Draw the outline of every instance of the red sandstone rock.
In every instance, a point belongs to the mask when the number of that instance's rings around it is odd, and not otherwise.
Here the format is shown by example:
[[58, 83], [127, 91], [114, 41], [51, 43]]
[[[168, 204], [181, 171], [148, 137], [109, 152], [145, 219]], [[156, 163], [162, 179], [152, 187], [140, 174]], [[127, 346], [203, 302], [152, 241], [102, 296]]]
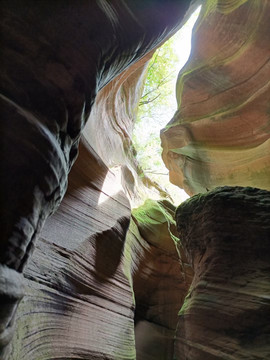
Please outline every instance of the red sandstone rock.
[[191, 195], [224, 185], [252, 186], [270, 190], [270, 131], [269, 112], [270, 90], [269, 86], [270, 70], [269, 60], [270, 56], [269, 40], [270, 26], [269, 18], [270, 4], [268, 0], [250, 1], [205, 1], [192, 38], [193, 47], [189, 60], [180, 72], [177, 85], [178, 110], [168, 125], [162, 132], [163, 159], [170, 172], [170, 180]]
[[[203, 303], [202, 310], [187, 299], [181, 313], [175, 349], [173, 343], [179, 310], [193, 275], [179, 241], [177, 253], [171, 240], [171, 232], [176, 236], [174, 225], [157, 216], [153, 226], [137, 221], [127, 230], [131, 211], [126, 197], [134, 196], [135, 171], [130, 148], [130, 138], [134, 107], [138, 98], [147, 54], [174, 31], [187, 4], [179, 1], [131, 2], [82, 1], [79, 5], [60, 0], [53, 2], [3, 1], [3, 49], [1, 82], [3, 87], [1, 133], [3, 141], [1, 191], [0, 292], [0, 352], [4, 360], [69, 359], [135, 359], [135, 339], [138, 360], [171, 358], [210, 359], [224, 354], [231, 359], [267, 357], [267, 305], [265, 299], [269, 276], [265, 258], [269, 252], [228, 249], [205, 248], [205, 254], [213, 257], [212, 279], [207, 278], [205, 256], [198, 264], [195, 248], [190, 256], [196, 272], [190, 294]], [[214, 2], [210, 1], [205, 4], [209, 11], [202, 22], [195, 38], [198, 44], [178, 84], [178, 95], [182, 94], [182, 105], [179, 112], [185, 123], [168, 129], [162, 144], [168, 143], [168, 154], [164, 149], [164, 158], [171, 171], [173, 181], [181, 185], [181, 156], [187, 163], [183, 177], [186, 189], [191, 193], [213, 187], [220, 183], [251, 184], [267, 188], [269, 181], [267, 169], [269, 163], [267, 115], [268, 79], [267, 46], [268, 42], [267, 1]], [[14, 311], [23, 294], [22, 276], [19, 272], [24, 268], [38, 233], [48, 215], [55, 211], [64, 195], [67, 184], [67, 174], [76, 157], [80, 134], [88, 118], [90, 123], [85, 129], [78, 159], [70, 173], [68, 190], [58, 210], [46, 222], [32, 258], [25, 270], [26, 296], [18, 307], [18, 323], [14, 322]], [[251, 211], [255, 236], [269, 230], [266, 225], [260, 229], [256, 221], [267, 204], [262, 202]], [[204, 226], [206, 235], [220, 210], [209, 203], [211, 218]], [[218, 290], [224, 298], [223, 312], [213, 315], [212, 308], [220, 309], [220, 299], [211, 300]], [[224, 211], [228, 235], [238, 224], [231, 224], [233, 213]], [[122, 165], [123, 186], [108, 166]], [[229, 315], [225, 305], [232, 302], [235, 295], [239, 303]], [[213, 287], [197, 280], [205, 278], [222, 283]], [[188, 69], [205, 62], [209, 65], [187, 73]], [[15, 333], [8, 357], [7, 348], [15, 326]], [[228, 106], [228, 112], [220, 116], [214, 112]], [[248, 210], [250, 204], [243, 192], [244, 203]], [[232, 281], [224, 277], [226, 272], [232, 276]], [[195, 215], [190, 232], [198, 220]], [[235, 178], [228, 181], [231, 171]], [[230, 59], [230, 54], [236, 54], [236, 59]], [[238, 291], [240, 284], [246, 293]], [[206, 345], [211, 338], [213, 347]], [[223, 81], [225, 72], [230, 78]], [[221, 62], [228, 56], [228, 63]]]
[[[10, 339], [16, 306], [22, 295], [22, 277], [13, 271], [23, 271], [32, 252], [34, 243], [45, 221], [58, 207], [66, 191], [68, 173], [76, 157], [81, 132], [89, 115], [97, 93], [119, 74], [154, 48], [175, 31], [188, 4], [175, 1], [155, 2], [112, 1], [84, 1], [77, 3], [60, 0], [56, 2], [44, 1], [39, 2], [27, 0], [23, 2], [14, 0], [1, 2], [2, 17], [1, 30], [1, 84], [2, 88], [1, 103], [1, 137], [2, 141], [1, 156], [1, 222], [0, 263], [1, 283], [12, 283], [12, 289], [3, 288], [0, 292], [2, 303], [8, 298], [7, 314], [0, 322], [0, 352], [2, 357], [7, 358], [7, 345]], [[80, 167], [81, 177], [74, 182], [86, 181], [86, 185], [66, 200], [58, 213], [48, 221], [40, 242], [41, 252], [36, 251], [35, 263], [30, 263], [27, 273], [34, 285], [30, 293], [42, 298], [42, 291], [38, 288], [39, 276], [43, 277], [43, 269], [49, 284], [58, 276], [40, 260], [45, 252], [56, 243], [66, 249], [75, 241], [77, 249], [89, 236], [114, 228], [127, 213], [126, 198], [123, 193], [115, 194], [115, 199], [103, 206], [97, 206], [102, 185], [97, 188], [94, 180], [103, 181], [108, 170], [92, 149], [87, 160], [83, 157], [88, 173]], [[45, 357], [54, 358], [49, 349], [52, 338], [55, 339], [60, 330], [55, 326], [57, 332], [49, 336], [47, 346], [39, 338], [48, 320], [40, 321], [40, 317], [20, 323], [23, 328], [17, 331], [12, 355], [14, 359]], [[72, 340], [69, 346], [62, 344], [57, 351], [65, 359], [73, 355]], [[23, 341], [21, 337], [34, 335], [38, 337], [31, 346]], [[104, 352], [117, 359], [120, 355], [105, 347]], [[52, 307], [58, 309], [53, 311], [55, 315], [63, 303], [58, 299]], [[37, 262], [40, 266], [36, 275], [30, 270]], [[88, 357], [86, 350], [82, 347], [80, 356]], [[51, 251], [56, 263], [49, 259], [57, 268], [57, 256]], [[38, 303], [37, 313], [44, 308]], [[41, 328], [34, 330], [39, 320]], [[65, 322], [60, 326], [65, 328], [69, 325]], [[93, 167], [91, 153], [95, 159]], [[84, 196], [89, 200], [86, 206]], [[24, 317], [24, 309], [19, 313]], [[58, 291], [56, 285], [52, 292]]]
[[10, 359], [33, 360], [44, 358], [54, 359], [58, 358], [97, 359], [126, 359], [135, 358], [134, 325], [134, 304], [132, 288], [123, 269], [125, 239], [129, 224], [130, 212], [129, 203], [120, 187], [118, 192], [107, 190], [102, 202], [100, 198], [105, 180], [115, 182], [114, 176], [93, 151], [85, 141], [80, 146], [79, 157], [70, 173], [68, 190], [57, 212], [49, 218], [44, 227], [33, 255], [25, 271], [26, 285], [26, 294], [18, 309], [17, 328], [12, 342]]

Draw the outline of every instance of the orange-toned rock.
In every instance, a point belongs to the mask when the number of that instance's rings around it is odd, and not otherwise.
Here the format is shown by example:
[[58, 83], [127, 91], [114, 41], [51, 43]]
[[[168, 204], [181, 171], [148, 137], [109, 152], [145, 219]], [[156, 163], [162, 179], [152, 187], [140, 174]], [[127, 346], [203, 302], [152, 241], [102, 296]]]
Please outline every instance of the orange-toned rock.
[[270, 93], [270, 54], [269, 41], [270, 25], [269, 18], [270, 4], [268, 0], [256, 1], [215, 1], [209, 0], [204, 3], [193, 34], [193, 46], [188, 63], [180, 72], [177, 85], [178, 110], [168, 125], [162, 132], [163, 159], [170, 172], [170, 180], [191, 195], [224, 185], [252, 186], [270, 190], [270, 117], [269, 113]]
[[[1, 108], [1, 152], [0, 297], [0, 360], [82, 359], [137, 360], [182, 358], [201, 359], [202, 350], [209, 360], [220, 351], [222, 355], [245, 357], [267, 358], [267, 313], [269, 309], [265, 299], [269, 276], [266, 258], [269, 254], [264, 241], [268, 226], [264, 219], [268, 193], [255, 190], [228, 190], [229, 196], [222, 197], [222, 191], [206, 195], [206, 200], [217, 199], [218, 206], [208, 201], [180, 225], [181, 241], [177, 239], [172, 206], [167, 202], [149, 202], [141, 217], [135, 210], [132, 216], [128, 199], [136, 195], [138, 170], [130, 140], [134, 112], [139, 98], [146, 64], [153, 49], [177, 29], [189, 1], [97, 1], [66, 2], [3, 0], [2, 5]], [[182, 103], [170, 127], [163, 134], [164, 157], [173, 181], [192, 193], [211, 188], [221, 183], [251, 184], [267, 188], [269, 159], [268, 74], [268, 1], [206, 1], [194, 40], [195, 45], [191, 59], [177, 85], [178, 96]], [[219, 294], [233, 309], [226, 318], [218, 312], [213, 315], [212, 308], [228, 311], [219, 300]], [[177, 331], [178, 313], [193, 277], [190, 260], [196, 272], [189, 296], [182, 309]], [[249, 228], [244, 222], [239, 231], [237, 205], [249, 220]], [[224, 224], [221, 234], [216, 220], [221, 208]], [[241, 246], [235, 248], [235, 236], [230, 234], [241, 234]], [[204, 231], [199, 231], [201, 242], [193, 231], [201, 222]], [[213, 340], [213, 347], [205, 346], [205, 335]], [[220, 328], [214, 318], [224, 321]], [[243, 240], [256, 238], [251, 245]], [[185, 258], [184, 245], [191, 258]], [[218, 246], [208, 244], [209, 237]], [[234, 306], [234, 295], [240, 305]], [[235, 321], [236, 327], [230, 327], [230, 321]], [[230, 199], [224, 208], [223, 199]], [[36, 248], [30, 261], [36, 238]], [[84, 138], [79, 139], [84, 128]]]

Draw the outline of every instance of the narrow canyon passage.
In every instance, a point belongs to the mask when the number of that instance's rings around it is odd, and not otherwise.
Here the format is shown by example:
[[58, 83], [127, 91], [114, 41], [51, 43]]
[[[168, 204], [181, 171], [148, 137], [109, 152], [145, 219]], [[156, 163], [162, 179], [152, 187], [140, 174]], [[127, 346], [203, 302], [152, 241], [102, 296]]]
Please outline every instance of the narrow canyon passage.
[[[150, 1], [114, 0], [56, 1], [2, 1], [1, 44], [1, 123], [0, 232], [0, 360], [66, 360], [70, 359], [149, 360], [270, 360], [269, 298], [270, 294], [270, 122], [269, 103], [270, 95], [269, 0]], [[192, 33], [192, 48], [188, 61], [174, 76], [177, 107], [161, 127], [161, 156], [166, 168], [162, 170], [178, 192], [184, 190], [191, 198], [181, 203], [150, 172], [157, 172], [155, 168], [144, 168], [140, 150], [136, 147], [133, 132], [136, 120], [141, 115], [141, 128], [135, 137], [143, 139], [149, 130], [140, 113], [140, 103], [162, 95], [144, 97], [149, 67], [157, 73], [153, 60], [157, 49], [173, 37], [200, 5], [200, 12]], [[148, 148], [144, 148], [150, 163], [155, 161]], [[160, 121], [152, 115], [153, 127]]]

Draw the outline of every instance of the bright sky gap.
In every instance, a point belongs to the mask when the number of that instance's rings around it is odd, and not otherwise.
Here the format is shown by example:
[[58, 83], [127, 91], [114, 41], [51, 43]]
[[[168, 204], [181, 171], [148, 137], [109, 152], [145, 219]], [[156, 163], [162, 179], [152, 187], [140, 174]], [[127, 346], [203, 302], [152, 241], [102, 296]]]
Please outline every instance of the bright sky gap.
[[[161, 157], [161, 148], [159, 135], [162, 128], [164, 128], [171, 119], [177, 109], [177, 106], [175, 90], [178, 73], [188, 60], [191, 49], [191, 42], [192, 30], [200, 12], [201, 6], [199, 6], [184, 25], [171, 39], [171, 48], [174, 58], [176, 57], [178, 61], [174, 61], [174, 67], [169, 71], [173, 74], [171, 80], [166, 82], [170, 86], [170, 90], [166, 84], [166, 91], [167, 95], [166, 102], [166, 106], [160, 104], [158, 95], [153, 94], [153, 99], [157, 96], [157, 98], [142, 107], [139, 107], [138, 117], [143, 117], [143, 121], [136, 121], [133, 133], [133, 140], [137, 153], [137, 157], [147, 176], [158, 183], [165, 188], [177, 205], [189, 197], [183, 190], [175, 186], [169, 182], [168, 170], [163, 163]], [[151, 106], [150, 111], [145, 107]], [[161, 48], [167, 44], [165, 43]], [[162, 85], [160, 89], [162, 92]]]

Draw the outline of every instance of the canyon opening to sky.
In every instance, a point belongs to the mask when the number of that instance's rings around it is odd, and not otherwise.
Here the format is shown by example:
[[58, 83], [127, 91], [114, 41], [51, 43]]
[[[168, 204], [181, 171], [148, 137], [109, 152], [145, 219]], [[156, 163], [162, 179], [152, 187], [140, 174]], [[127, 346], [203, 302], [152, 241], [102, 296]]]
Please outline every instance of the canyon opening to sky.
[[177, 104], [175, 91], [176, 87], [177, 75], [187, 62], [191, 51], [191, 43], [192, 31], [200, 13], [201, 7], [200, 5], [192, 14], [178, 32], [169, 39], [160, 47], [155, 52], [149, 63], [145, 80], [145, 84], [141, 99], [139, 103], [137, 116], [133, 132], [133, 140], [137, 154], [137, 159], [148, 177], [162, 186], [169, 194], [175, 205], [178, 205], [190, 196], [182, 189], [172, 184], [169, 180], [168, 170], [165, 166], [162, 160], [161, 155], [162, 150], [160, 136], [160, 130], [165, 127], [173, 116], [177, 108]]

